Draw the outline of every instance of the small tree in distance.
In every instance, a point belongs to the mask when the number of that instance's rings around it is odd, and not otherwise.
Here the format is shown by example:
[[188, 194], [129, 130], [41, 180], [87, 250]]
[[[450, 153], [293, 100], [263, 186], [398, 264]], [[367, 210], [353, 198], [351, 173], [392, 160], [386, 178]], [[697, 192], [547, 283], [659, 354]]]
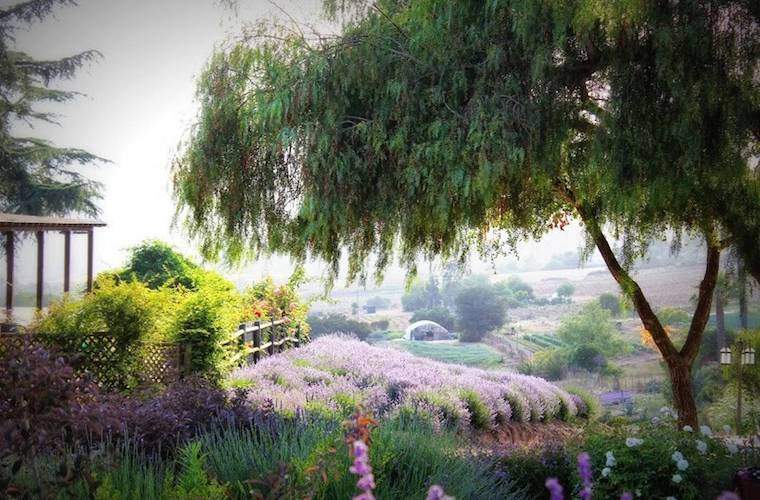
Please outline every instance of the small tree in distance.
[[573, 294], [576, 288], [569, 282], [565, 282], [558, 287], [556, 291], [557, 296], [565, 302], [570, 302], [570, 298]]
[[502, 326], [506, 320], [506, 312], [507, 308], [504, 299], [493, 293], [492, 286], [473, 286], [461, 290], [455, 300], [458, 319], [458, 326], [460, 330], [460, 340], [467, 342], [478, 342], [488, 333]]

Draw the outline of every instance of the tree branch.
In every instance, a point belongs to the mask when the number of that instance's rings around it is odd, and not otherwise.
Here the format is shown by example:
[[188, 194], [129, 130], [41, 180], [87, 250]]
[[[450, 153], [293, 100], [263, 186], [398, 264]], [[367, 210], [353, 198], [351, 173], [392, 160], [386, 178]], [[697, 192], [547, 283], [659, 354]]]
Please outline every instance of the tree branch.
[[705, 328], [709, 319], [713, 294], [720, 266], [720, 243], [713, 240], [709, 236], [706, 238], [707, 244], [707, 253], [705, 271], [704, 276], [699, 286], [699, 294], [696, 308], [692, 318], [686, 341], [681, 350], [680, 353], [686, 360], [688, 364], [691, 364], [698, 354]]
[[586, 227], [610, 272], [623, 291], [631, 298], [644, 327], [650, 334], [655, 344], [665, 360], [671, 362], [680, 356], [678, 352], [638, 284], [620, 264], [604, 234], [595, 216], [589, 208], [578, 203], [575, 199], [572, 192], [562, 187], [563, 197], [574, 206]]

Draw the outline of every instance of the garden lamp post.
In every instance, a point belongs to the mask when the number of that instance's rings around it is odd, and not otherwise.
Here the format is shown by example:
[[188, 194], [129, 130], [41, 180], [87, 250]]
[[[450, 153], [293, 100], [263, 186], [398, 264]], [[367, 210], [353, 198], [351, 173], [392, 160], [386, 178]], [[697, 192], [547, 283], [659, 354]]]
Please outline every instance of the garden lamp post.
[[[737, 366], [737, 395], [736, 418], [736, 431], [739, 435], [741, 431], [742, 403], [742, 367], [746, 365], [754, 365], [755, 361], [755, 350], [743, 341], [737, 341], [735, 352], [737, 354], [735, 362]], [[720, 352], [720, 361], [721, 365], [728, 365], [732, 364], [732, 350], [728, 347], [723, 347]]]

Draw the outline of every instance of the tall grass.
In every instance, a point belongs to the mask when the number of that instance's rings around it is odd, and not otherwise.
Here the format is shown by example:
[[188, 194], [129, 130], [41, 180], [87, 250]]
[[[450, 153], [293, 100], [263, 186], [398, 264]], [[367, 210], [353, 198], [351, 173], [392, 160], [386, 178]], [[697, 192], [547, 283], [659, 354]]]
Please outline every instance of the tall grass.
[[[152, 457], [123, 446], [109, 446], [90, 467], [89, 480], [81, 479], [61, 492], [60, 498], [130, 499], [152, 500], [182, 498], [300, 498], [308, 497], [318, 500], [349, 498], [356, 494], [356, 477], [349, 472], [350, 461], [343, 427], [338, 420], [301, 418], [279, 419], [268, 425], [234, 429], [227, 428], [208, 433], [181, 448], [175, 457], [164, 458]], [[431, 485], [438, 484], [457, 499], [521, 499], [525, 496], [499, 472], [494, 461], [476, 454], [468, 445], [466, 436], [438, 429], [421, 416], [406, 414], [383, 422], [371, 432], [370, 458], [377, 484], [376, 495], [378, 499], [422, 499]]]

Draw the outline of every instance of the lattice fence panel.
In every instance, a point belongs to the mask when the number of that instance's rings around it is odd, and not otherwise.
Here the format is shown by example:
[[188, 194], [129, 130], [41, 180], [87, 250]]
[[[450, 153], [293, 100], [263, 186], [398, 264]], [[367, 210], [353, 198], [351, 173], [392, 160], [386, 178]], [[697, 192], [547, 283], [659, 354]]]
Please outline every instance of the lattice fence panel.
[[147, 384], [161, 384], [165, 385], [178, 380], [181, 371], [180, 362], [180, 345], [169, 343], [145, 343], [141, 348], [141, 366], [138, 372], [141, 382]]
[[118, 390], [133, 384], [168, 384], [178, 380], [180, 373], [180, 348], [179, 344], [163, 343], [143, 343], [127, 347], [119, 344], [118, 339], [106, 333], [95, 333], [83, 335], [9, 334], [0, 334], [0, 355], [5, 355], [8, 345], [22, 346], [24, 342], [35, 342], [54, 348], [63, 355], [78, 373], [90, 376], [98, 385], [107, 390]]

